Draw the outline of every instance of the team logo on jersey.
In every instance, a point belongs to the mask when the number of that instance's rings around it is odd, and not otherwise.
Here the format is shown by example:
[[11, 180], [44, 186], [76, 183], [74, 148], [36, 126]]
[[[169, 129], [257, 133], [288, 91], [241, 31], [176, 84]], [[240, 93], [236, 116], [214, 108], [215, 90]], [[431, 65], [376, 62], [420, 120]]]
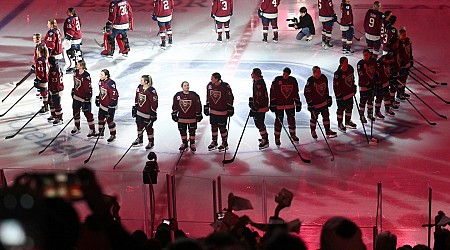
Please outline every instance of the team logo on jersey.
[[107, 94], [107, 90], [105, 88], [101, 87], [100, 87], [99, 91], [99, 95], [102, 100], [104, 100], [104, 98], [105, 98]]
[[187, 113], [190, 108], [192, 105], [192, 100], [180, 100], [179, 103], [180, 108], [181, 108], [184, 113]]
[[344, 82], [345, 80], [345, 83], [348, 87], [352, 87], [354, 82], [354, 76], [355, 75], [351, 74], [347, 76], [346, 75]]
[[320, 96], [324, 96], [326, 88], [326, 86], [325, 82], [319, 82], [315, 84], [316, 91]]
[[74, 87], [77, 91], [80, 87], [82, 82], [81, 81], [81, 80], [75, 77], [74, 78]]
[[210, 95], [214, 103], [217, 104], [217, 103], [221, 98], [221, 93], [222, 95], [221, 91], [210, 90]]
[[288, 98], [291, 94], [293, 90], [293, 85], [282, 85], [281, 87], [281, 91], [283, 95], [287, 100]]
[[146, 100], [146, 95], [141, 93], [139, 93], [138, 98], [138, 105], [141, 107], [145, 104]]
[[366, 69], [366, 74], [370, 77], [368, 78], [373, 79], [375, 74], [375, 67], [373, 66], [368, 66]]

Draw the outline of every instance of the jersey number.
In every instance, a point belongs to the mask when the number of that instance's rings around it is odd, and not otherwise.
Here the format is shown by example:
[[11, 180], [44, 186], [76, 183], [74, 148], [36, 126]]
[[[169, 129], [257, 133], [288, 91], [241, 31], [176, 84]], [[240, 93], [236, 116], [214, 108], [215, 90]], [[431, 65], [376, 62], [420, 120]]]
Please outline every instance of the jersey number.
[[221, 1], [222, 5], [222, 10], [225, 11], [228, 9], [227, 3], [228, 2], [223, 0]]
[[370, 28], [374, 27], [375, 23], [375, 19], [371, 17], [370, 19], [369, 17], [369, 27], [372, 27]]
[[168, 0], [164, 0], [163, 3], [163, 8], [164, 10], [168, 10], [169, 8], [169, 4]]
[[128, 13], [127, 9], [125, 5], [121, 5], [123, 6], [120, 6], [120, 15], [123, 16], [128, 14]]
[[272, 3], [275, 8], [277, 8], [277, 0], [272, 0]]

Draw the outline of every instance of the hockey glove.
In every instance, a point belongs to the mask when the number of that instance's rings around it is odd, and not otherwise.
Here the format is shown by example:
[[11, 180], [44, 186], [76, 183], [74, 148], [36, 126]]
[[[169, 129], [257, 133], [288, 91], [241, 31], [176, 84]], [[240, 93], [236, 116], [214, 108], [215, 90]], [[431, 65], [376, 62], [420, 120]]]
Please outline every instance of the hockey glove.
[[209, 104], [205, 104], [207, 105], [204, 105], [204, 114], [207, 116], [211, 115], [210, 114], [210, 108]]
[[302, 108], [302, 104], [301, 101], [295, 101], [295, 110], [296, 112], [300, 112]]
[[253, 110], [254, 108], [254, 101], [253, 97], [249, 97], [248, 102], [249, 100], [248, 104], [249, 108]]
[[96, 96], [95, 103], [95, 104], [98, 108], [100, 105], [100, 101], [99, 96]]
[[153, 111], [150, 113], [150, 119], [153, 123], [154, 122], [157, 120], [157, 113]]
[[35, 65], [31, 65], [31, 67], [30, 71], [33, 73], [35, 73]]
[[75, 89], [72, 89], [71, 92], [71, 97], [73, 98], [75, 94]]
[[332, 97], [330, 96], [328, 96], [327, 101], [327, 106], [330, 107], [332, 106]]
[[35, 78], [34, 81], [34, 87], [38, 89], [39, 91], [40, 88], [39, 83], [40, 85], [40, 80], [37, 78]]
[[172, 111], [171, 116], [172, 116], [172, 120], [175, 122], [178, 122], [178, 114], [177, 113], [179, 112], [175, 111]]
[[132, 117], [135, 118], [137, 114], [137, 108], [135, 104], [133, 107], [132, 105]]
[[114, 117], [115, 112], [115, 108], [108, 108], [108, 116], [110, 117]]
[[202, 114], [203, 113], [200, 112], [196, 113], [196, 120], [197, 122], [201, 122], [203, 118]]
[[333, 14], [333, 19], [332, 20], [333, 22], [337, 22], [338, 18], [336, 14]]
[[227, 115], [228, 117], [232, 117], [234, 114], [234, 107], [232, 106], [228, 106]]
[[258, 17], [261, 18], [263, 17], [263, 14], [261, 9], [258, 9]]
[[270, 105], [272, 106], [269, 106], [270, 111], [274, 113], [275, 113], [277, 109], [275, 105]]
[[215, 19], [213, 18], [215, 18], [213, 13], [211, 13], [211, 18]]
[[66, 40], [72, 40], [73, 38], [70, 34], [66, 34], [65, 37]]
[[157, 21], [157, 17], [155, 13], [152, 14], [152, 19], [153, 21]]

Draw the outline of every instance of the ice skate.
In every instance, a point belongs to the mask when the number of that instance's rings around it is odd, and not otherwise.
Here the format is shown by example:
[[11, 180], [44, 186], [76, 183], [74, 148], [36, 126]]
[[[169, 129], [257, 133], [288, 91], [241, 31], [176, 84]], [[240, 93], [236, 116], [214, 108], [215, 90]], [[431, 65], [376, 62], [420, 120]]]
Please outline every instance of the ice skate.
[[228, 143], [226, 142], [222, 142], [222, 143], [218, 148], [219, 152], [224, 152], [222, 151], [228, 150]]
[[208, 147], [208, 150], [211, 151], [217, 149], [218, 143], [217, 145], [217, 141], [213, 140]]

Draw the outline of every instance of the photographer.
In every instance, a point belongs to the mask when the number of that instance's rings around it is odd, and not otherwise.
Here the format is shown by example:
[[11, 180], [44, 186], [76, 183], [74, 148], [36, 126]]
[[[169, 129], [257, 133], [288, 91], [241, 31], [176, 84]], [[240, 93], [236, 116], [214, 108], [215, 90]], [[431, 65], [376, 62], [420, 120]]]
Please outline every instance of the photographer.
[[306, 41], [311, 41], [312, 39], [312, 35], [315, 35], [315, 27], [313, 21], [311, 17], [307, 12], [307, 8], [305, 7], [301, 7], [300, 10], [300, 15], [298, 20], [298, 22], [296, 18], [293, 18], [294, 24], [290, 24], [289, 26], [299, 30], [299, 32], [296, 36], [296, 39], [299, 40], [306, 36]]

